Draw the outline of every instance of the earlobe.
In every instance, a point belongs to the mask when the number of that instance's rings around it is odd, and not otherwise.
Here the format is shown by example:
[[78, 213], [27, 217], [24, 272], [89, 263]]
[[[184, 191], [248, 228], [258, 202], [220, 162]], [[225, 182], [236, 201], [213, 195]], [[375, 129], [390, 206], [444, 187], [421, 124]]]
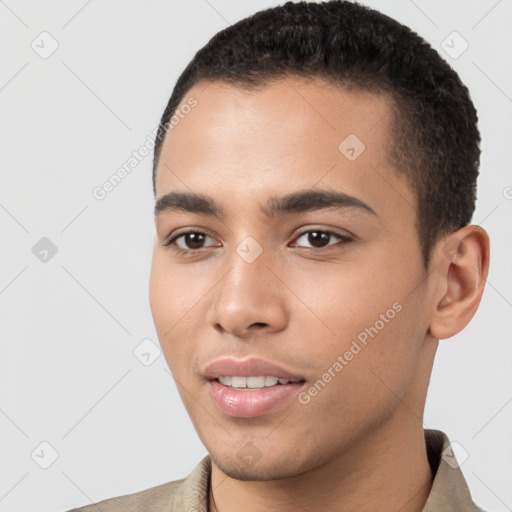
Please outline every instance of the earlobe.
[[490, 247], [489, 236], [484, 229], [476, 225], [468, 225], [440, 240], [434, 249], [435, 253], [434, 261], [440, 281], [439, 292], [437, 296], [433, 297], [432, 314], [429, 330], [432, 335], [438, 339], [444, 339], [453, 336], [465, 328], [474, 315], [479, 305], [484, 289], [489, 267]]

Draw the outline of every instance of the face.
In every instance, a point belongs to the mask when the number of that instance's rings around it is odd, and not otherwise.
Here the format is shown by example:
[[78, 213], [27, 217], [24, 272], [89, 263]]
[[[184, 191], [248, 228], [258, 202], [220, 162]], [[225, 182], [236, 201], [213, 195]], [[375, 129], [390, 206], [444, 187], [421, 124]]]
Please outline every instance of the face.
[[386, 97], [370, 93], [349, 91], [319, 81], [290, 77], [250, 91], [217, 82], [196, 84], [182, 101], [182, 114], [166, 136], [157, 170], [156, 183], [157, 203], [156, 230], [150, 282], [150, 304], [161, 347], [190, 417], [213, 462], [227, 474], [240, 479], [269, 479], [290, 477], [333, 462], [391, 422], [399, 421], [400, 398], [411, 397], [410, 408], [427, 384], [415, 377], [429, 320], [430, 283], [423, 268], [416, 227], [416, 201], [413, 191], [394, 169], [387, 152], [391, 104]]

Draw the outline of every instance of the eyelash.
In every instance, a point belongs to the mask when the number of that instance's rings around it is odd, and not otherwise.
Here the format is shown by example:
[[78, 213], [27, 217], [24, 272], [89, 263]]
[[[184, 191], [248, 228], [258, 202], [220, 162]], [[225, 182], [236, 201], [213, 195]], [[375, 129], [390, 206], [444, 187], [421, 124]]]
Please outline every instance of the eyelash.
[[[175, 241], [190, 233], [204, 235], [209, 238], [209, 235], [203, 232], [192, 229], [180, 233], [164, 242], [163, 245], [174, 252], [184, 256], [194, 256], [204, 249], [209, 247], [202, 247], [198, 249], [183, 249], [178, 247], [175, 243]], [[345, 245], [353, 241], [353, 239], [348, 236], [339, 234], [333, 231], [318, 229], [309, 229], [298, 234], [294, 240], [297, 240], [306, 234], [315, 232], [316, 233], [321, 233], [338, 238], [341, 243]], [[314, 252], [323, 252], [330, 249], [328, 248], [336, 244], [328, 244], [327, 246], [319, 248], [311, 247], [302, 247]]]

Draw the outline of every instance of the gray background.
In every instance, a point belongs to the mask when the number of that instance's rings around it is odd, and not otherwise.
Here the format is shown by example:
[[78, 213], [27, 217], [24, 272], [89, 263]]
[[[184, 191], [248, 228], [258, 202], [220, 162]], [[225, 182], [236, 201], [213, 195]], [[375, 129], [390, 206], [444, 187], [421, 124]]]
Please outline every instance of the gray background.
[[[90, 1], [47, 2], [0, 0], [1, 67], [0, 80], [2, 167], [0, 190], [1, 255], [0, 288], [1, 343], [0, 362], [0, 511], [57, 511], [140, 490], [187, 475], [206, 452], [187, 417], [158, 346], [148, 303], [148, 280], [154, 231], [152, 220], [151, 155], [142, 160], [122, 182], [101, 201], [91, 191], [106, 181], [145, 141], [158, 122], [179, 73], [195, 53], [216, 31], [277, 1], [196, 0], [185, 2], [155, 1]], [[479, 112], [483, 154], [477, 209], [473, 219], [491, 234], [491, 270], [480, 309], [465, 331], [440, 343], [425, 414], [425, 427], [442, 429], [468, 453], [461, 467], [477, 502], [490, 511], [512, 510], [512, 444], [511, 243], [512, 193], [511, 158], [512, 68], [510, 64], [512, 4], [510, 0], [461, 1], [364, 1], [417, 30], [454, 66], [469, 87]], [[459, 57], [464, 41], [451, 33], [456, 30], [470, 46]], [[442, 48], [443, 41], [450, 46], [451, 57]], [[48, 242], [46, 236], [58, 250], [54, 256]]]

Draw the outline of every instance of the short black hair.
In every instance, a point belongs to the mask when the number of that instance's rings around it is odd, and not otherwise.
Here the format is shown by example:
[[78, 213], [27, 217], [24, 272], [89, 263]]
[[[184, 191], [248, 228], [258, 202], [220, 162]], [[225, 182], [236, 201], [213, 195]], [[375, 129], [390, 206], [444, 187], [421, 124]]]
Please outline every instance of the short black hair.
[[382, 13], [357, 3], [339, 0], [321, 2], [290, 2], [260, 11], [218, 32], [196, 54], [179, 77], [161, 119], [155, 142], [153, 169], [153, 189], [156, 195], [155, 183], [156, 169], [164, 138], [174, 113], [187, 92], [200, 81], [218, 81], [246, 88], [257, 87], [287, 76], [318, 77], [348, 89], [356, 89], [385, 94], [392, 100], [390, 156], [396, 170], [406, 178], [414, 191], [417, 199], [416, 225], [424, 266], [428, 269], [432, 247], [440, 237], [469, 224], [475, 208], [476, 186], [480, 161], [480, 134], [477, 126], [478, 118], [468, 90], [457, 74], [423, 38], [409, 28]]

